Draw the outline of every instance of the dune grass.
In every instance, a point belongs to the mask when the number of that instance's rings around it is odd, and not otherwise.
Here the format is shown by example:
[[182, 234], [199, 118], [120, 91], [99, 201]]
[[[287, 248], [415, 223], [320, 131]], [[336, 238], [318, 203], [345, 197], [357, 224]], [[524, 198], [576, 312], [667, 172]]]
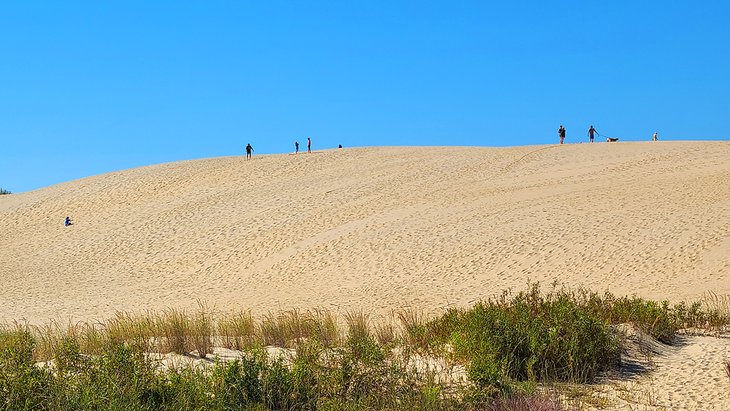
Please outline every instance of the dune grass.
[[[194, 313], [178, 309], [137, 314], [118, 313], [112, 318], [99, 323], [51, 324], [41, 327], [18, 323], [5, 326], [0, 332], [0, 409], [440, 409], [549, 410], [566, 409], [556, 396], [538, 387], [545, 382], [589, 383], [618, 364], [622, 338], [614, 324], [631, 323], [670, 344], [681, 327], [718, 327], [730, 324], [727, 314], [703, 304], [674, 304], [560, 288], [543, 293], [536, 283], [516, 295], [508, 292], [465, 309], [452, 309], [440, 316], [428, 319], [415, 310], [395, 314], [400, 323], [375, 323], [363, 312], [347, 313], [342, 319], [325, 310], [288, 311], [256, 319], [244, 311], [221, 315], [202, 303]], [[174, 354], [213, 359], [204, 366], [163, 367], [160, 358], [149, 353]], [[444, 378], [442, 370], [428, 365], [428, 359], [436, 359], [461, 372], [465, 380]], [[235, 359], [223, 361], [212, 355], [216, 346], [239, 351]], [[282, 347], [287, 355], [271, 355], [266, 346]]]

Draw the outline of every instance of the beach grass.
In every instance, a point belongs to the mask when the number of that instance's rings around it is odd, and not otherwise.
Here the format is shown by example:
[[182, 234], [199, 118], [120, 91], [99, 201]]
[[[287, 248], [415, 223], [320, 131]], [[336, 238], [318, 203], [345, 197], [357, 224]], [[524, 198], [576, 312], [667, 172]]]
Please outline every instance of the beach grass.
[[[374, 322], [366, 312], [345, 313], [341, 318], [325, 310], [292, 310], [256, 318], [246, 311], [219, 313], [200, 302], [197, 310], [168, 309], [162, 312], [119, 313], [104, 322], [52, 323], [41, 327], [17, 322], [0, 329], [0, 409], [435, 409], [554, 410], [570, 408], [560, 395], [547, 387], [594, 382], [601, 375], [618, 366], [623, 342], [618, 324], [630, 323], [665, 343], [672, 343], [682, 327], [726, 327], [730, 321], [719, 305], [678, 304], [554, 287], [546, 293], [535, 283], [519, 293], [506, 292], [468, 308], [453, 309], [429, 319], [414, 309], [394, 314], [399, 322]], [[180, 355], [199, 361], [184, 366], [164, 364], [161, 355]], [[236, 350], [236, 356], [224, 360], [214, 355], [216, 346]], [[724, 365], [730, 377], [730, 362]], [[276, 355], [269, 347], [280, 347]]]

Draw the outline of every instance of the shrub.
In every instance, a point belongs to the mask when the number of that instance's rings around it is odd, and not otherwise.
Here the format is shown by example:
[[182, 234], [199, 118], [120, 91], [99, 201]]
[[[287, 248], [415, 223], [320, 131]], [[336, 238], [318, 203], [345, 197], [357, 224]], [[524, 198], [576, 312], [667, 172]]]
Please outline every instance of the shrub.
[[557, 379], [563, 381], [585, 382], [593, 380], [598, 373], [607, 369], [619, 359], [619, 342], [604, 320], [577, 304], [569, 293], [557, 292], [543, 295], [535, 284], [528, 292], [519, 293], [511, 300], [490, 301], [479, 303], [469, 310], [451, 310], [440, 318], [428, 323], [426, 327], [431, 334], [426, 339], [452, 344], [455, 355], [468, 363], [468, 377], [481, 389], [496, 392], [507, 390], [512, 380], [521, 381]]
[[52, 376], [47, 367], [35, 367], [33, 358], [34, 338], [27, 329], [18, 328], [10, 331], [0, 330], [0, 409], [42, 409], [52, 397], [51, 387]]

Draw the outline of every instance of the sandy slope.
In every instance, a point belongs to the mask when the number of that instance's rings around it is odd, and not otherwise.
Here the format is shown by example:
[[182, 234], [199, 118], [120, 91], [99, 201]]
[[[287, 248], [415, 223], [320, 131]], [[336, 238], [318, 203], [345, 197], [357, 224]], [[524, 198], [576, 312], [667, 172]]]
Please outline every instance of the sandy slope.
[[[669, 300], [696, 299], [707, 290], [730, 295], [730, 142], [659, 142], [500, 148], [436, 147], [363, 148], [317, 152], [312, 154], [219, 158], [157, 165], [86, 178], [23, 194], [0, 196], [0, 280], [0, 320], [26, 318], [36, 323], [51, 318], [89, 319], [110, 316], [116, 311], [194, 306], [198, 298], [222, 310], [248, 308], [257, 313], [290, 308], [326, 307], [337, 311], [364, 309], [378, 314], [409, 306], [435, 312], [449, 305], [465, 305], [509, 287], [523, 288], [528, 279], [549, 283], [556, 280], [569, 284]], [[72, 228], [62, 227], [66, 214], [76, 222]]]
[[629, 334], [627, 346], [629, 350], [624, 357], [625, 372], [609, 378], [604, 383], [595, 385], [592, 392], [593, 397], [603, 399], [599, 401], [591, 401], [601, 407], [585, 407], [589, 409], [644, 410], [648, 411], [671, 410], [730, 410], [730, 379], [725, 371], [725, 362], [730, 361], [730, 337], [726, 334], [719, 338], [715, 336], [681, 336], [673, 347], [660, 343], [648, 335], [632, 330]]

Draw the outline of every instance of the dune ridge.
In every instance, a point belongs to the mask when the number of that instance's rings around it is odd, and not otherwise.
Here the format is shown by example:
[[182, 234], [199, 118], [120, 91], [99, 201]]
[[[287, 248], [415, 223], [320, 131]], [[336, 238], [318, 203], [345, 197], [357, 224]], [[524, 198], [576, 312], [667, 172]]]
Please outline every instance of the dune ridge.
[[[0, 197], [0, 278], [5, 283], [0, 298], [2, 321], [25, 319], [35, 323], [53, 318], [85, 320], [109, 317], [116, 311], [192, 307], [199, 298], [223, 310], [250, 308], [255, 315], [279, 309], [323, 307], [338, 312], [361, 309], [376, 315], [407, 307], [435, 313], [451, 306], [465, 306], [510, 287], [521, 289], [528, 280], [585, 287], [657, 299], [695, 300], [708, 291], [730, 295], [730, 142], [650, 142], [642, 143], [553, 145], [500, 148], [454, 147], [386, 147], [331, 150], [306, 154], [216, 158], [161, 164], [85, 178], [26, 193]], [[66, 214], [75, 222], [70, 228], [62, 225]]]

